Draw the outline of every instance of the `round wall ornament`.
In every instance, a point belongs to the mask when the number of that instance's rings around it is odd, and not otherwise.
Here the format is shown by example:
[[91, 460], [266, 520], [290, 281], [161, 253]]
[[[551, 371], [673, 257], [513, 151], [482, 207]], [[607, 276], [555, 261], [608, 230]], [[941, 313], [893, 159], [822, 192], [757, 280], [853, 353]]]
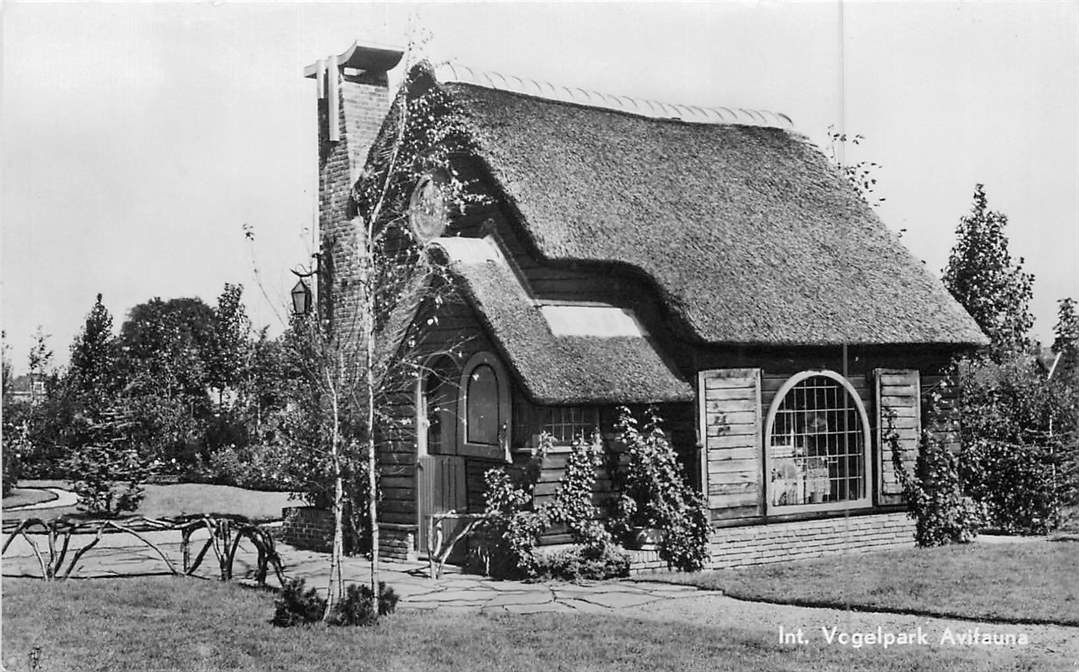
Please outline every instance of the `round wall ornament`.
[[409, 211], [409, 220], [412, 231], [419, 243], [425, 244], [442, 235], [448, 223], [448, 205], [441, 184], [442, 180], [437, 175], [429, 174], [421, 178], [414, 189], [410, 198]]

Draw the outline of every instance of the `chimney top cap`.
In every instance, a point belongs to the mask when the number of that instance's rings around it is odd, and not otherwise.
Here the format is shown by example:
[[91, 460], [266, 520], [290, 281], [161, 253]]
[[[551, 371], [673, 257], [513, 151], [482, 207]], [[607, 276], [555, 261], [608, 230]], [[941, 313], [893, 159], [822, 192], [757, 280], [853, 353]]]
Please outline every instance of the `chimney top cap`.
[[[342, 68], [350, 68], [372, 72], [387, 72], [397, 66], [403, 55], [403, 50], [397, 47], [373, 44], [369, 42], [361, 44], [357, 39], [346, 51], [337, 56], [337, 67]], [[303, 75], [307, 78], [316, 78], [319, 67], [318, 62], [305, 67]]]

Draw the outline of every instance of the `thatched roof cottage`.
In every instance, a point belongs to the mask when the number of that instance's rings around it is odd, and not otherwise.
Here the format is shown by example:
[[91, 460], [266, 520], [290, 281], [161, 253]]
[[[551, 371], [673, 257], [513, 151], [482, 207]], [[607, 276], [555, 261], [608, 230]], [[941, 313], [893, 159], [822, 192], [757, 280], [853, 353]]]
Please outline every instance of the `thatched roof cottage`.
[[[406, 322], [438, 318], [420, 340], [432, 353], [423, 375], [400, 391], [398, 411], [408, 430], [382, 442], [383, 536], [390, 535], [390, 555], [424, 553], [426, 526], [433, 512], [482, 509], [482, 473], [527, 451], [543, 430], [567, 445], [576, 432], [609, 428], [616, 405], [658, 404], [689, 476], [706, 497], [714, 530], [713, 563], [728, 565], [824, 553], [833, 550], [912, 542], [891, 457], [880, 438], [882, 408], [893, 409], [905, 459], [913, 459], [922, 422], [924, 398], [951, 357], [987, 342], [973, 320], [885, 226], [830, 162], [782, 115], [755, 111], [680, 106], [599, 94], [451, 67], [421, 66], [410, 79], [409, 97], [437, 90], [461, 117], [468, 151], [453, 155], [453, 168], [468, 176], [484, 195], [482, 204], [463, 213], [428, 205], [438, 198], [438, 179], [415, 179], [413, 233], [449, 270], [465, 300], [405, 310]], [[400, 51], [356, 46], [307, 73], [320, 81], [320, 220], [324, 245], [347, 260], [348, 227], [366, 165], [393, 137], [386, 72], [399, 62]], [[552, 496], [565, 455], [550, 454], [536, 497]], [[349, 294], [334, 296], [336, 314], [347, 315]]]

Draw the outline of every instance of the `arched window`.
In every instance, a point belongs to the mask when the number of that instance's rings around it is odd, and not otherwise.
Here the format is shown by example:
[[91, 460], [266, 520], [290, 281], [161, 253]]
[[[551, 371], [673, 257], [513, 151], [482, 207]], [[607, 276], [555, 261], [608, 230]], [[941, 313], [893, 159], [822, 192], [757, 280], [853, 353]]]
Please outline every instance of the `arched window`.
[[461, 454], [497, 458], [506, 457], [509, 445], [511, 421], [511, 408], [508, 377], [503, 366], [492, 353], [482, 352], [471, 357], [463, 369], [460, 386], [460, 424], [459, 437]]
[[453, 455], [457, 454], [457, 431], [456, 427], [457, 405], [457, 388], [459, 377], [456, 365], [450, 357], [440, 356], [432, 359], [425, 365], [418, 392], [417, 406], [418, 424], [418, 441], [420, 448], [420, 454], [430, 454]]
[[486, 445], [497, 445], [500, 423], [505, 420], [499, 417], [498, 391], [499, 381], [495, 370], [487, 364], [481, 364], [474, 368], [467, 380], [467, 442]]
[[768, 509], [775, 514], [822, 508], [846, 507], [854, 503], [868, 503], [868, 450], [870, 439], [867, 415], [856, 391], [846, 379], [831, 371], [810, 371], [795, 375], [781, 387], [769, 411], [765, 436]]

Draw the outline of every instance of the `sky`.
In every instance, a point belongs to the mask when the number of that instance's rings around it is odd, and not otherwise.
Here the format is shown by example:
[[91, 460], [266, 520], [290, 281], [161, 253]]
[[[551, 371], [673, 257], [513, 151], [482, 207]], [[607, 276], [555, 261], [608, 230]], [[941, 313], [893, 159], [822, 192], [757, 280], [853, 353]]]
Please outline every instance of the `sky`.
[[[242, 283], [254, 322], [278, 332], [293, 278], [288, 269], [309, 260], [316, 194], [315, 84], [302, 77], [303, 66], [345, 49], [355, 40], [404, 45], [410, 35], [424, 35], [422, 50], [431, 58], [608, 92], [687, 104], [751, 107], [787, 113], [799, 130], [823, 147], [829, 125], [866, 137], [845, 159], [877, 161], [879, 216], [935, 274], [944, 267], [959, 218], [969, 210], [975, 183], [985, 183], [991, 208], [1008, 214], [1012, 253], [1034, 274], [1035, 336], [1049, 342], [1058, 298], [1079, 294], [1079, 1], [983, 3], [895, 2], [624, 4], [543, 3], [535, 4], [232, 4], [45, 4], [11, 1], [3, 5], [2, 160], [0, 311], [16, 371], [24, 371], [34, 331], [41, 324], [61, 365], [98, 291], [119, 326], [130, 308], [153, 297], [198, 296], [212, 306], [225, 282]], [[254, 228], [254, 244], [243, 237], [244, 225]]]

